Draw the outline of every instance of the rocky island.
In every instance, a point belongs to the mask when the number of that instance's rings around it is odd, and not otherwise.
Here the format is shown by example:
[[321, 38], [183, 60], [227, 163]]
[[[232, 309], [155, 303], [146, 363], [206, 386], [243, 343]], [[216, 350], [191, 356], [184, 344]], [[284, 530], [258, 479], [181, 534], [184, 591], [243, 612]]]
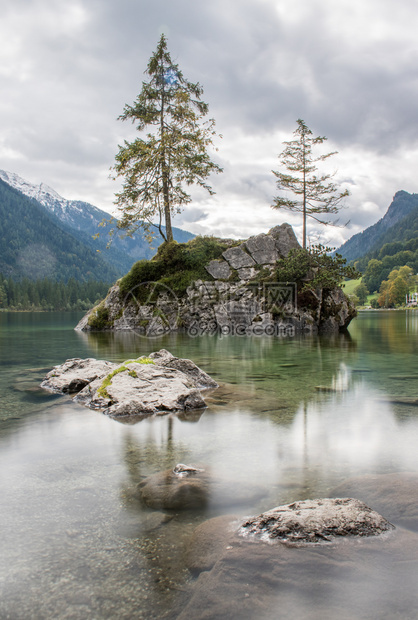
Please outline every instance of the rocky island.
[[183, 329], [192, 336], [213, 333], [244, 335], [292, 335], [297, 332], [310, 334], [344, 331], [357, 312], [340, 287], [331, 282], [320, 286], [315, 283], [315, 277], [321, 268], [294, 261], [297, 254], [302, 250], [289, 223], [272, 228], [267, 234], [260, 234], [243, 241], [200, 236], [182, 245], [175, 242], [161, 245], [154, 259], [140, 261], [134, 264], [130, 272], [111, 287], [105, 300], [86, 314], [77, 326], [76, 330], [135, 330], [146, 337]]

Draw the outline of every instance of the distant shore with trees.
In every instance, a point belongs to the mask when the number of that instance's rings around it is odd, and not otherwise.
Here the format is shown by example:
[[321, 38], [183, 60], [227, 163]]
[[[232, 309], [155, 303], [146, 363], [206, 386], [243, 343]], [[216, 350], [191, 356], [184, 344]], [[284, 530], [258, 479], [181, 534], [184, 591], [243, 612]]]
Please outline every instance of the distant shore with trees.
[[26, 278], [16, 281], [11, 278], [5, 278], [0, 272], [0, 311], [72, 311], [76, 310], [85, 311], [90, 309], [106, 296], [110, 283], [93, 281], [83, 282], [77, 281], [71, 277], [66, 284], [63, 280], [58, 282], [47, 278], [43, 279], [33, 280]]
[[394, 269], [388, 274], [387, 279], [381, 280], [380, 285], [377, 290], [371, 292], [367, 285], [369, 281], [366, 276], [367, 273], [357, 280], [352, 280], [345, 283], [344, 288], [345, 293], [351, 297], [357, 307], [368, 307], [374, 309], [393, 309], [411, 307], [415, 307], [407, 305], [407, 298], [412, 294], [416, 293], [418, 289], [418, 276], [414, 275], [414, 271], [409, 265], [404, 265]]

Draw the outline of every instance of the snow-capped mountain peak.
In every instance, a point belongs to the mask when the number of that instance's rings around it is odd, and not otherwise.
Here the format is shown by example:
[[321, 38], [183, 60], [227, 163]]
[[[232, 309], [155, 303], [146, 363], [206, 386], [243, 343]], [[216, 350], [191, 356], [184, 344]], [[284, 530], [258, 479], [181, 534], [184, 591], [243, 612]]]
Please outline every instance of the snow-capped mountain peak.
[[58, 203], [64, 211], [68, 201], [61, 196], [53, 189], [42, 182], [38, 185], [30, 183], [15, 173], [0, 170], [0, 178], [5, 182], [25, 195], [36, 200], [45, 206], [54, 211]]
[[[15, 173], [0, 170], [0, 179], [26, 196], [35, 200], [62, 222], [67, 230], [71, 230], [72, 234], [76, 236], [89, 245], [94, 243], [96, 252], [99, 248], [106, 249], [107, 237], [107, 227], [101, 223], [109, 219], [110, 215], [91, 204], [80, 200], [68, 200], [59, 195], [55, 190], [43, 183], [37, 185], [27, 181]], [[120, 238], [115, 236], [112, 242], [113, 254], [115, 258], [115, 252], [120, 253], [117, 258], [118, 266], [122, 273], [126, 273], [132, 265], [132, 261], [144, 258], [151, 258], [155, 250], [151, 248], [140, 233], [131, 237]], [[186, 241], [195, 235], [174, 227], [174, 232], [178, 241]], [[99, 231], [102, 240], [93, 241]]]

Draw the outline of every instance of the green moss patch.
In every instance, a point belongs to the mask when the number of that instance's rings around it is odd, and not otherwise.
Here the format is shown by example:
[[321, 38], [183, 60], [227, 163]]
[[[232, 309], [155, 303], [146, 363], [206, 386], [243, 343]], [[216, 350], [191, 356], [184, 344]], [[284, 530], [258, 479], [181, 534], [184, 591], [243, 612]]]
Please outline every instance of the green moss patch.
[[98, 389], [97, 394], [101, 397], [107, 399], [111, 399], [107, 389], [111, 384], [114, 376], [122, 372], [128, 372], [129, 376], [135, 378], [139, 377], [134, 369], [129, 369], [128, 365], [132, 363], [145, 364], [156, 364], [151, 358], [143, 356], [137, 359], [127, 360], [119, 367], [114, 370], [105, 377], [101, 385]]
[[199, 279], [206, 280], [214, 280], [204, 267], [212, 260], [221, 258], [223, 252], [231, 246], [231, 242], [227, 240], [222, 240], [212, 237], [198, 237], [186, 243], [171, 242], [162, 244], [159, 248], [157, 254], [150, 261], [142, 260], [135, 263], [129, 273], [121, 279], [120, 284], [121, 295], [125, 297], [132, 290], [136, 301], [145, 302], [155, 301], [152, 296], [157, 296], [162, 289], [154, 286], [156, 282], [170, 289], [179, 297], [184, 296], [188, 287], [195, 281]]
[[109, 392], [108, 394], [107, 389], [111, 384], [113, 377], [118, 374], [130, 370], [126, 366], [122, 365], [122, 366], [114, 370], [106, 376], [102, 383], [97, 392], [98, 396], [109, 399], [110, 397]]
[[109, 310], [102, 301], [97, 307], [93, 309], [89, 317], [88, 322], [89, 327], [93, 330], [103, 330], [107, 329], [113, 325], [113, 321], [110, 320], [109, 314]]

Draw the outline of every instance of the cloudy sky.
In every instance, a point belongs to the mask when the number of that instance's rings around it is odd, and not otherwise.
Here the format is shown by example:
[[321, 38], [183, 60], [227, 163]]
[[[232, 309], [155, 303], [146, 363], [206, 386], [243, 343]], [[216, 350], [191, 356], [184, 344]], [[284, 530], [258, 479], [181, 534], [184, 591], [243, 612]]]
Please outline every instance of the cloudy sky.
[[283, 141], [292, 139], [297, 119], [302, 117], [315, 134], [327, 136], [327, 150], [339, 152], [328, 161], [339, 187], [351, 190], [340, 222], [351, 221], [346, 228], [319, 227], [313, 223], [309, 226], [309, 238], [336, 246], [383, 216], [396, 190], [418, 192], [418, 37], [418, 3], [391, 0], [124, 0], [0, 0], [2, 17], [0, 23], [0, 168], [20, 175], [33, 183], [45, 182], [66, 198], [83, 199], [111, 212], [118, 183], [108, 178], [119, 144], [134, 137], [132, 125], [116, 120], [126, 103], [132, 104], [140, 90], [146, 66], [162, 32], [166, 34], [171, 55], [190, 81], [199, 81], [220, 135], [214, 157], [225, 171], [211, 179], [215, 197], [193, 190], [193, 202], [173, 223], [195, 233], [246, 237], [288, 220], [300, 237], [301, 223], [298, 215], [271, 210], [270, 204], [277, 193], [272, 169], [277, 169]]

